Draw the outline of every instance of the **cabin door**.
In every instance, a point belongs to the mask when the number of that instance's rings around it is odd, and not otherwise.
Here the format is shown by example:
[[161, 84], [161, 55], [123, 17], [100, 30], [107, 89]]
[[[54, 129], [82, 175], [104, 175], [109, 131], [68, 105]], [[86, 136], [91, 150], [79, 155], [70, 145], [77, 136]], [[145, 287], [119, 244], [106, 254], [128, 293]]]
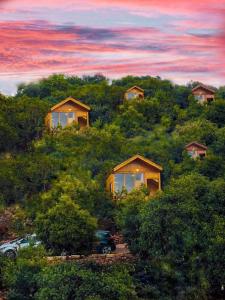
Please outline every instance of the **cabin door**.
[[147, 187], [150, 195], [154, 195], [159, 189], [159, 183], [152, 179], [147, 179]]
[[82, 128], [87, 127], [87, 119], [86, 119], [83, 117], [78, 117], [78, 123], [81, 129]]

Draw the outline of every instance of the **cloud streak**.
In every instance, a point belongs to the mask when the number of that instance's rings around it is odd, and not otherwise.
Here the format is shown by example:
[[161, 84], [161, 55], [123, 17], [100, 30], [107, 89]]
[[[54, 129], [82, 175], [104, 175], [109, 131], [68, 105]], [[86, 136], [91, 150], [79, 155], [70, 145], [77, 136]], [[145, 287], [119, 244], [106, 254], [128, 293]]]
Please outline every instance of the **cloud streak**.
[[[4, 18], [0, 19], [0, 89], [3, 78], [18, 77], [26, 80], [57, 72], [62, 72], [81, 75], [85, 73], [103, 72], [110, 77], [116, 77], [129, 74], [140, 75], [158, 75], [171, 78], [178, 82], [183, 82], [189, 79], [201, 80], [211, 84], [221, 84], [225, 78], [224, 70], [225, 66], [225, 24], [224, 20], [225, 10], [225, 0], [218, 3], [210, 0], [202, 2], [190, 1], [141, 0], [137, 1], [123, 0], [119, 1], [93, 0], [70, 0], [66, 2], [60, 0], [30, 1], [28, 9], [26, 5], [27, 1], [0, 1], [0, 9]], [[124, 25], [116, 23], [116, 18], [112, 18], [111, 23], [101, 14], [103, 10], [109, 14], [124, 14]], [[44, 12], [46, 8], [56, 10], [55, 20], [49, 21]], [[101, 26], [90, 25], [89, 19], [103, 17]], [[66, 15], [74, 11], [74, 21], [66, 22]], [[58, 21], [58, 10], [62, 10], [64, 17], [63, 21]], [[76, 16], [83, 19], [81, 26], [76, 20]], [[37, 9], [39, 19], [34, 18]]]

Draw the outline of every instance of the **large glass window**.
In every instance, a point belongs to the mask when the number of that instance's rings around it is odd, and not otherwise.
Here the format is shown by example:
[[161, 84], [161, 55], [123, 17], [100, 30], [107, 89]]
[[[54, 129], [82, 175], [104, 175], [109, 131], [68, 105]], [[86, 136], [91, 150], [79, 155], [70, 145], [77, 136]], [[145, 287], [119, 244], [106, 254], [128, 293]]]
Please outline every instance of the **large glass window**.
[[115, 192], [120, 192], [124, 189], [123, 188], [130, 192], [132, 189], [137, 188], [144, 182], [144, 177], [143, 173], [127, 173], [129, 174], [117, 173], [119, 174], [115, 174]]
[[130, 100], [137, 98], [138, 95], [136, 93], [130, 92], [129, 92], [127, 97], [129, 101]]
[[115, 192], [121, 192], [123, 188], [124, 184], [124, 174], [115, 174]]
[[125, 187], [128, 192], [130, 192], [135, 186], [135, 174], [126, 174], [125, 177]]
[[200, 101], [204, 99], [204, 96], [202, 95], [195, 95], [195, 99]]
[[59, 124], [59, 113], [57, 112], [52, 112], [52, 127], [54, 128], [58, 126]]
[[52, 112], [52, 126], [53, 128], [59, 126], [59, 125], [63, 127], [64, 127], [72, 123], [75, 119], [75, 113], [73, 112], [67, 112], [69, 113], [61, 112]]
[[60, 124], [62, 127], [66, 127], [67, 125], [67, 113], [61, 112], [59, 113], [60, 117]]

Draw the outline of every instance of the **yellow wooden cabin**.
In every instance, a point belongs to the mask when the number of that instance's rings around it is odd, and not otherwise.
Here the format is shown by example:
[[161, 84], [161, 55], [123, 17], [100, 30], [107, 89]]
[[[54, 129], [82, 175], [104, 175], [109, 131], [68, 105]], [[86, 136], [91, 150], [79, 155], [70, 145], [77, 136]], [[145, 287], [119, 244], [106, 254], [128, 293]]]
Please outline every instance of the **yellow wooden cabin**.
[[52, 107], [48, 113], [45, 119], [46, 126], [50, 129], [56, 128], [56, 127], [60, 126], [63, 128], [70, 125], [74, 124], [78, 124], [80, 128], [90, 127], [89, 126], [89, 115], [90, 107], [75, 99], [71, 97], [69, 97]]
[[132, 100], [136, 99], [137, 100], [143, 100], [144, 98], [144, 90], [137, 86], [134, 86], [130, 88], [125, 92], [124, 99], [125, 100], [129, 101]]
[[112, 170], [112, 172], [107, 179], [106, 186], [107, 190], [113, 194], [120, 193], [124, 188], [129, 192], [136, 188], [140, 187], [142, 184], [146, 186], [149, 192], [149, 194], [153, 196], [157, 191], [161, 190], [161, 177], [162, 167], [148, 159], [144, 158], [144, 156], [136, 155], [118, 165]]

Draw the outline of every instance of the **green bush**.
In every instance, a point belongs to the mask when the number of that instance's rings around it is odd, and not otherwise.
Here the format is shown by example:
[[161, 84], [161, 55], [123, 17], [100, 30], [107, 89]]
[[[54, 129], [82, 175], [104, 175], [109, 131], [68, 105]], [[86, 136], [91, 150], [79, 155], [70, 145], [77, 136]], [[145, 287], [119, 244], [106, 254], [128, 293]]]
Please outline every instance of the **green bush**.
[[75, 264], [63, 264], [44, 268], [38, 276], [38, 291], [35, 296], [35, 299], [40, 300], [48, 300], [52, 299], [57, 300], [66, 300], [75, 299], [79, 300], [88, 299], [115, 300], [137, 299], [132, 279], [125, 267], [121, 266], [114, 267], [109, 270], [99, 268], [96, 270], [92, 270], [88, 268], [79, 267]]
[[16, 261], [9, 261], [7, 265], [5, 266], [4, 271], [3, 280], [4, 284], [8, 291], [7, 299], [12, 300], [24, 300], [33, 299], [34, 295], [38, 288], [36, 276], [46, 264], [46, 261], [44, 257], [46, 253], [42, 246], [35, 248], [29, 248], [18, 251], [20, 252]]
[[59, 254], [64, 250], [68, 252], [76, 254], [76, 253], [87, 252], [92, 248], [92, 244], [94, 239], [94, 232], [97, 227], [97, 222], [95, 218], [91, 216], [87, 210], [81, 209], [79, 205], [75, 204], [68, 196], [64, 195], [59, 202], [45, 213], [39, 214], [36, 220], [36, 231], [41, 240], [43, 241], [47, 248], [53, 249], [55, 253]]

